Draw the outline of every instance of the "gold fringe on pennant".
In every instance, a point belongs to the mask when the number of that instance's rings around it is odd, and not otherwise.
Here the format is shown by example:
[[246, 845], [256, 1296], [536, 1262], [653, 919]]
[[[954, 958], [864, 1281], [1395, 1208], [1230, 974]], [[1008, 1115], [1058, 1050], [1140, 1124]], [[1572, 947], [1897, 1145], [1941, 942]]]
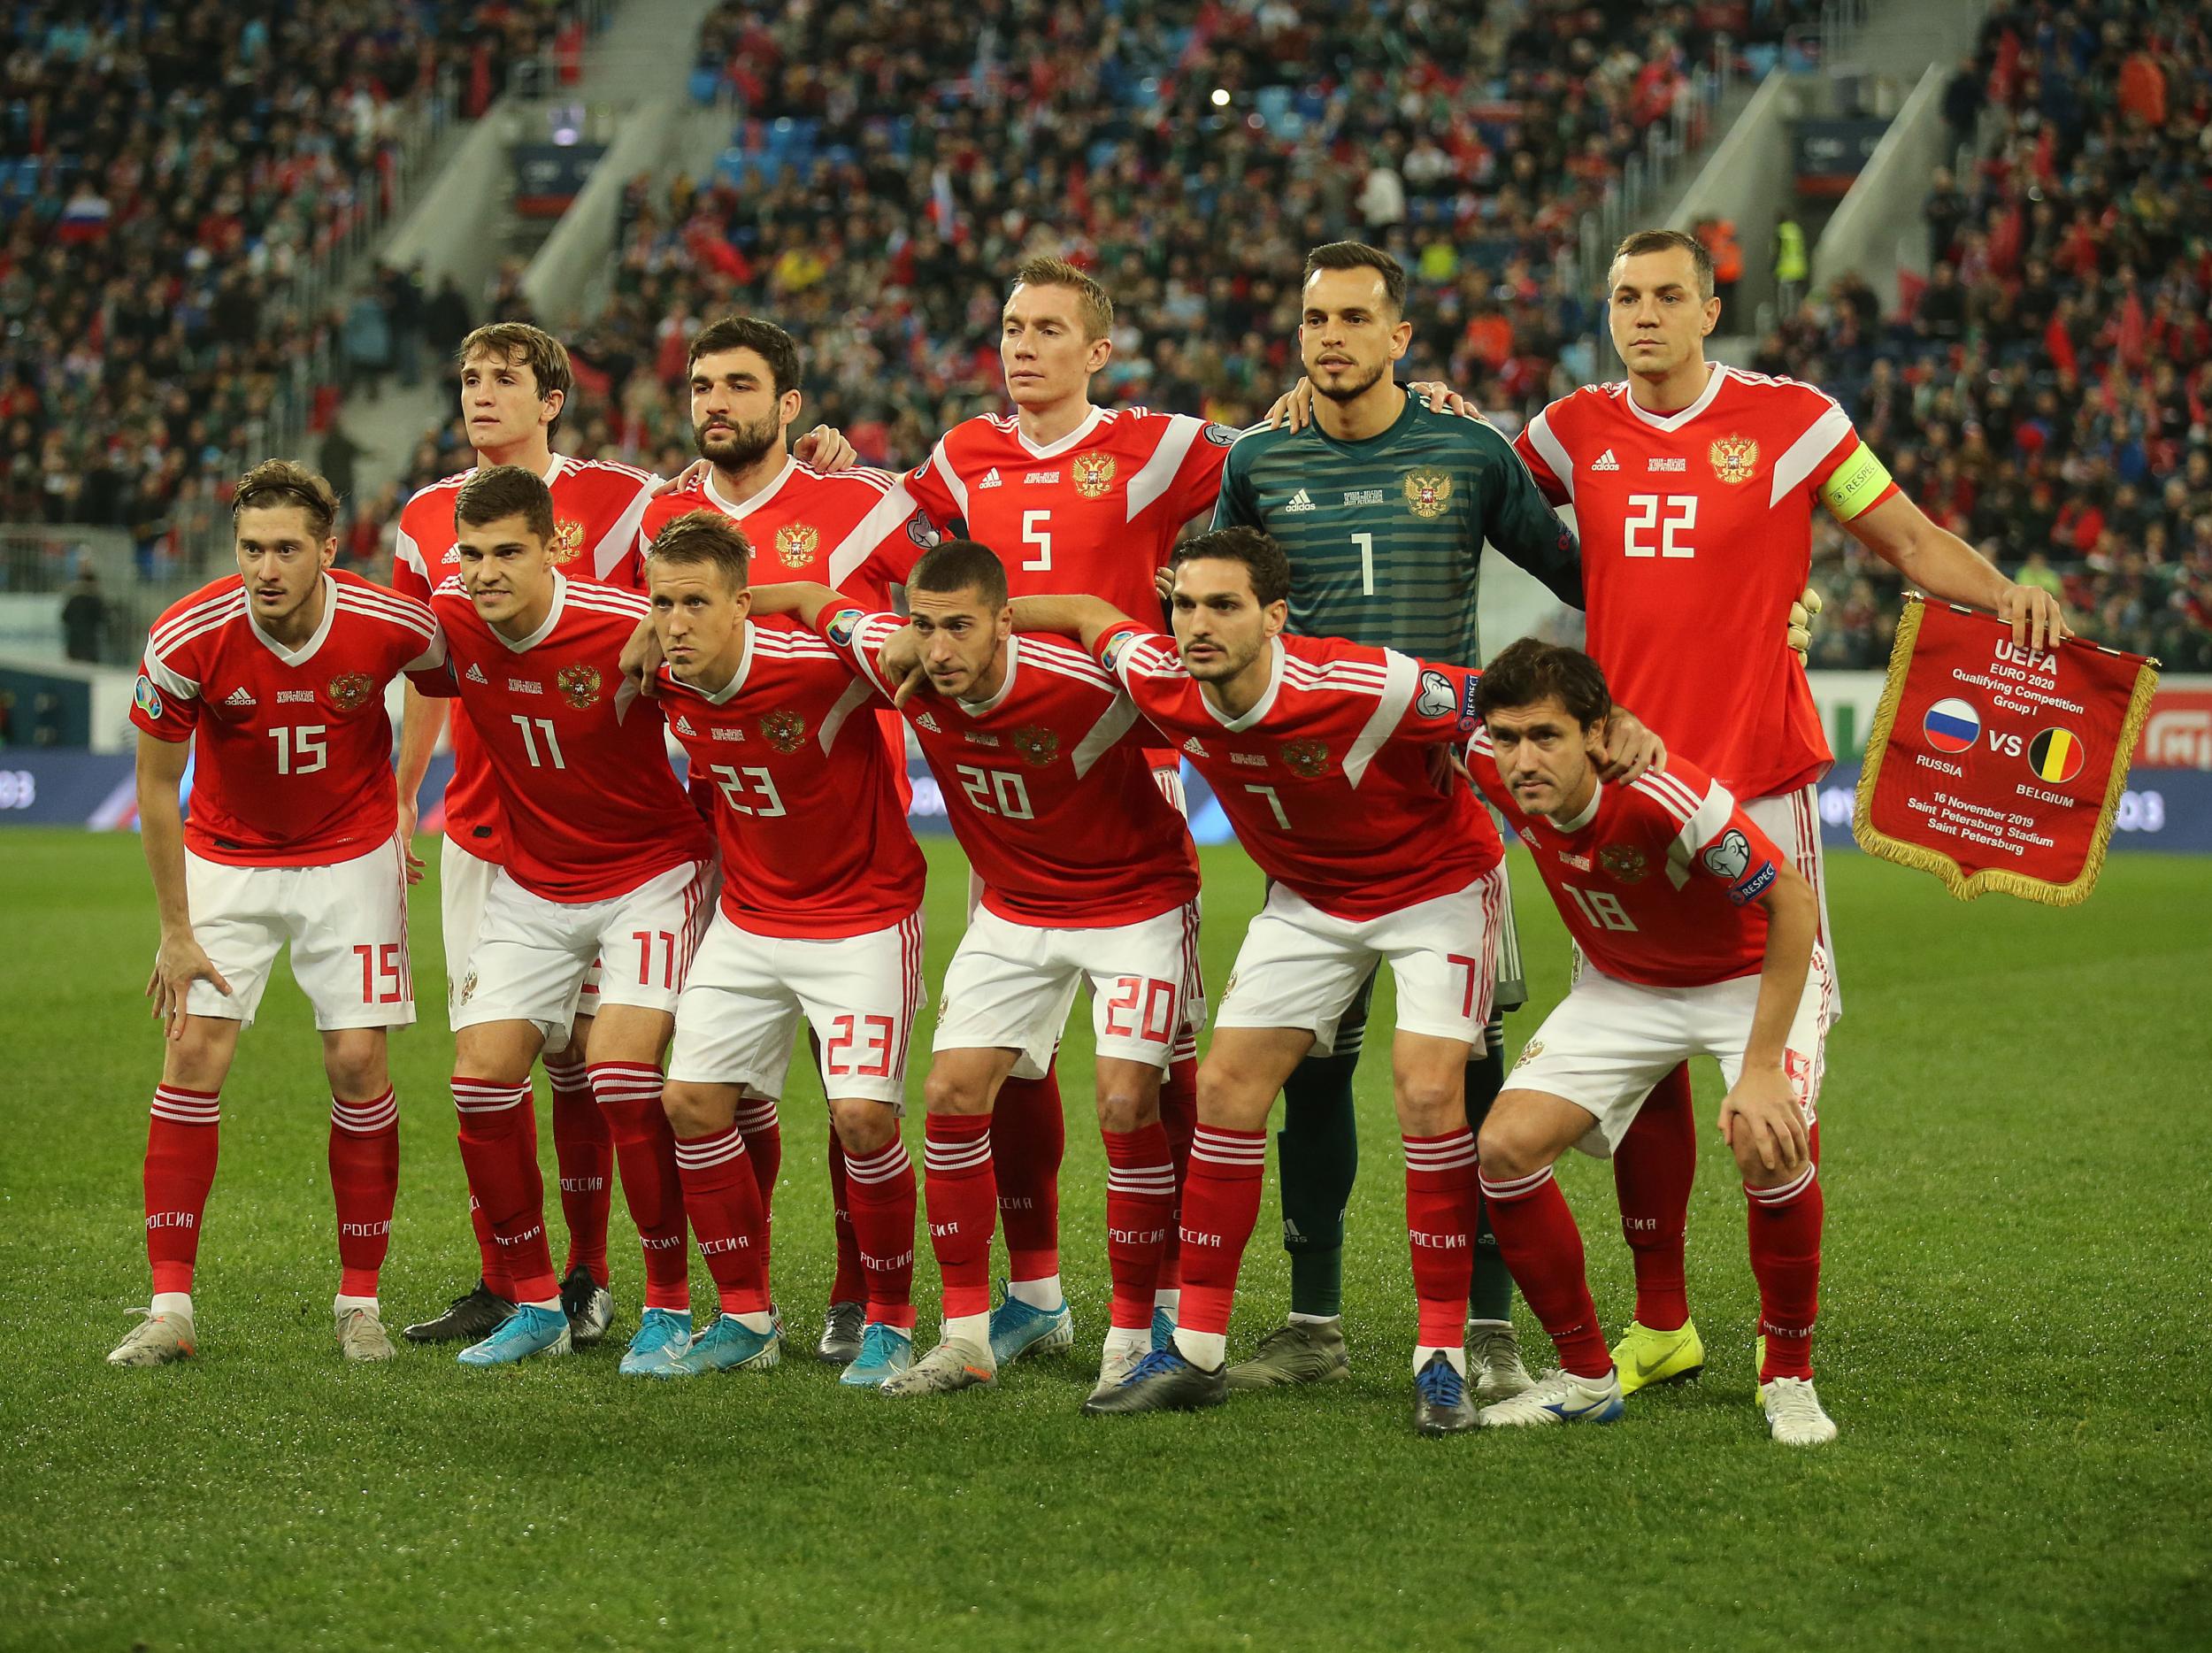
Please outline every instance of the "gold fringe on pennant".
[[1895, 838], [1875, 828], [1870, 822], [1871, 806], [1924, 616], [1924, 598], [1909, 592], [1901, 612], [1855, 799], [1854, 835], [1863, 851], [1932, 874], [1959, 900], [1971, 900], [1986, 892], [2002, 893], [2054, 906], [2075, 906], [2089, 898], [2103, 865], [2133, 752], [2149, 713], [2159, 676], [2155, 661], [2144, 660], [2139, 666], [2108, 775], [2105, 796], [2080, 873], [2063, 885], [2001, 869], [1987, 869], [1970, 874], [1952, 857], [1939, 850]]

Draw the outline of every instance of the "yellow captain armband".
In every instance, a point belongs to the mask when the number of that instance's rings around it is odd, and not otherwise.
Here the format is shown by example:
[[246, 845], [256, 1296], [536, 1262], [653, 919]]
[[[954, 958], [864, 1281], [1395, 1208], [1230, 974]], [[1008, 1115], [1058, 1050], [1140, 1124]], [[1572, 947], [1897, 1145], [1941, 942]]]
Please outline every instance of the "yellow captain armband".
[[1818, 490], [1818, 496], [1839, 522], [1848, 522], [1875, 504], [1893, 484], [1891, 475], [1870, 447], [1862, 442], [1851, 456], [1838, 466]]

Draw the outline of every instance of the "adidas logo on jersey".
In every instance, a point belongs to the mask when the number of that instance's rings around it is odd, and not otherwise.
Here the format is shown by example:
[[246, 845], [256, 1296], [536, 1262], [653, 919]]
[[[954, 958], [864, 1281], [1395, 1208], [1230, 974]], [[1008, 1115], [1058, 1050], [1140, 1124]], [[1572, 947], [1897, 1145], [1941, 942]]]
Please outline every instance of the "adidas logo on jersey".
[[1591, 469], [1594, 473], [1601, 472], [1617, 472], [1620, 466], [1612, 450], [1609, 448], [1593, 463]]
[[978, 489], [998, 488], [1003, 485], [1002, 481], [997, 467], [991, 467], [977, 484]]
[[686, 716], [680, 714], [675, 725], [676, 731], [680, 734], [687, 736], [694, 735], [695, 732]]
[[923, 711], [915, 719], [918, 727], [933, 733], [941, 733], [941, 727], [928, 712]]
[[1314, 511], [1317, 508], [1306, 489], [1301, 487], [1283, 508], [1285, 513]]
[[1183, 750], [1194, 757], [1202, 757], [1206, 756], [1206, 750], [1198, 738], [1192, 735], [1183, 744]]
[[250, 708], [257, 705], [255, 696], [245, 688], [241, 687], [233, 691], [223, 703], [231, 707]]
[[465, 675], [466, 680], [479, 684], [485, 684], [487, 680], [480, 666], [472, 663]]

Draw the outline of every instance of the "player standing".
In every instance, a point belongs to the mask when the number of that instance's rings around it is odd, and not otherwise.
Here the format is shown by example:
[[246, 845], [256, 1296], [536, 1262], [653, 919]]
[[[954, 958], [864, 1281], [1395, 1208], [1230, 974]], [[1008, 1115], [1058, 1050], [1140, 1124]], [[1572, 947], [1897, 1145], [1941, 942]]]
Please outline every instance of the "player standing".
[[1594, 761], [1611, 698], [1594, 662], [1578, 651], [1522, 640], [1494, 659], [1476, 690], [1483, 722], [1467, 757], [1472, 775], [1524, 838], [1582, 957], [1572, 988], [1532, 1038], [1480, 1135], [1481, 1183], [1499, 1242], [1530, 1304], [1556, 1343], [1563, 1368], [1521, 1396], [1484, 1409], [1484, 1426], [1527, 1426], [1617, 1419], [1623, 1390], [1585, 1279], [1581, 1237], [1552, 1173], [1554, 1162], [1571, 1147], [1610, 1155], [1653, 1083], [1692, 1055], [1717, 1057], [1729, 1088], [1718, 1119], [1743, 1178], [1764, 1349], [1758, 1394], [1773, 1438], [1790, 1445], [1822, 1445], [1837, 1434], [1814, 1389], [1809, 1349], [1816, 1311], [1824, 1204], [1810, 1142], [1823, 1065], [1826, 970], [1815, 891], [1724, 786], [1680, 757], [1626, 786], [1601, 786]]
[[865, 1319], [843, 1383], [873, 1388], [910, 1366], [916, 1180], [899, 1129], [911, 1028], [924, 1002], [922, 900], [926, 873], [894, 781], [894, 759], [869, 713], [883, 701], [818, 637], [750, 622], [747, 538], [720, 511], [696, 511], [658, 528], [649, 565], [653, 623], [664, 662], [659, 682], [665, 712], [697, 775], [710, 784], [724, 861], [720, 908], [694, 962], [678, 1007], [666, 1096], [692, 1226], [721, 1294], [723, 1314], [710, 1331], [649, 1370], [669, 1377], [774, 1361], [766, 1286], [767, 1207], [741, 1121], [744, 1096], [778, 1096], [802, 1019], [819, 1041], [821, 1071], [856, 1234]]
[[[1494, 974], [1502, 845], [1487, 815], [1463, 786], [1434, 784], [1431, 752], [1457, 747], [1474, 721], [1474, 673], [1352, 642], [1284, 635], [1292, 573], [1280, 548], [1258, 530], [1239, 527], [1197, 536], [1175, 552], [1172, 642], [1091, 597], [1035, 598], [1016, 605], [1019, 626], [1077, 630], [1152, 724], [1182, 743], [1271, 885], [1240, 950], [1200, 1077], [1200, 1119], [1184, 1194], [1185, 1298], [1171, 1348], [1151, 1353], [1120, 1386], [1093, 1396], [1087, 1411], [1120, 1413], [1217, 1405], [1226, 1395], [1225, 1337], [1239, 1265], [1258, 1214], [1267, 1119], [1282, 1083], [1310, 1050], [1329, 1051], [1342, 1019], [1379, 965], [1389, 962], [1398, 988], [1393, 1087], [1405, 1152], [1408, 1228], [1419, 1319], [1414, 1357], [1416, 1429], [1455, 1434], [1477, 1422], [1466, 1383], [1466, 1312], [1477, 1215], [1475, 1139], [1465, 1117], [1463, 1081], [1468, 1057], [1484, 1043]], [[1657, 753], [1625, 718], [1621, 747], [1637, 747], [1636, 769]]]
[[[1176, 1198], [1172, 1160], [1160, 1115], [1161, 1078], [1192, 1012], [1198, 927], [1196, 858], [1184, 819], [1156, 787], [1135, 707], [1100, 667], [1064, 640], [1011, 636], [1002, 564], [975, 542], [950, 541], [924, 555], [908, 579], [911, 630], [815, 585], [769, 588], [757, 601], [807, 614], [869, 681], [887, 695], [918, 665], [931, 692], [909, 698], [903, 711], [946, 798], [950, 824], [982, 883], [982, 896], [947, 971], [926, 1099], [926, 1198], [944, 1289], [944, 1336], [936, 1349], [882, 1387], [888, 1395], [932, 1395], [995, 1380], [987, 1269], [997, 1199], [992, 1140], [994, 1103], [1009, 1075], [1038, 1076], [1049, 1063], [1080, 988], [1092, 992], [1097, 1112], [1108, 1161], [1107, 1227], [1113, 1306], [1101, 1360], [1101, 1389], [1123, 1377], [1150, 1349], [1161, 1257]], [[1062, 1312], [1057, 1347], [1073, 1336]]]
[[[436, 665], [429, 611], [350, 574], [332, 572], [337, 500], [322, 478], [285, 461], [266, 461], [242, 477], [232, 504], [239, 575], [217, 580], [171, 606], [151, 629], [134, 695], [139, 810], [162, 934], [149, 990], [167, 1034], [161, 1082], [153, 1098], [144, 1170], [145, 1230], [154, 1290], [147, 1317], [107, 1358], [117, 1366], [159, 1365], [195, 1352], [192, 1283], [205, 1203], [217, 1165], [220, 1093], [242, 1028], [253, 1020], [279, 950], [290, 941], [294, 975], [314, 1007], [332, 1097], [328, 1159], [337, 1216], [341, 1279], [334, 1305], [339, 1346], [349, 1360], [386, 1360], [394, 1353], [378, 1311], [378, 1279], [388, 1245], [398, 1173], [398, 1116], [388, 1065], [388, 1029], [413, 1021], [403, 874], [384, 689], [395, 674]], [[181, 819], [178, 792], [192, 757], [197, 757], [189, 822]]]
[[[1314, 391], [1314, 422], [1301, 428], [1258, 427], [1240, 436], [1230, 453], [1213, 523], [1265, 529], [1289, 556], [1288, 631], [1293, 635], [1333, 636], [1435, 659], [1479, 661], [1478, 579], [1486, 539], [1572, 606], [1582, 603], [1578, 548], [1501, 434], [1486, 424], [1435, 410], [1393, 381], [1391, 369], [1410, 344], [1404, 269], [1386, 251], [1342, 241], [1313, 249], [1305, 263], [1300, 355]], [[1230, 1372], [1233, 1388], [1332, 1380], [1348, 1369], [1341, 1316], [1343, 1219], [1358, 1165], [1353, 1088], [1370, 988], [1363, 984], [1333, 1044], [1302, 1061], [1286, 1086], [1279, 1151], [1284, 1246], [1292, 1262], [1288, 1319]], [[1487, 1244], [1478, 1250], [1471, 1327], [1482, 1398], [1499, 1398], [1527, 1386], [1510, 1320], [1511, 1279]], [[1494, 1020], [1464, 1077], [1469, 1127], [1477, 1129], [1502, 1079], [1502, 1021]], [[1522, 1002], [1508, 904], [1502, 926], [1507, 945], [1502, 1010]]]
[[[1188, 415], [1094, 405], [1089, 383], [1110, 361], [1113, 306], [1103, 288], [1082, 270], [1059, 258], [1031, 258], [1018, 266], [1002, 314], [1000, 353], [1013, 416], [977, 416], [953, 428], [905, 481], [913, 499], [938, 527], [1000, 550], [1012, 596], [1079, 591], [1102, 597], [1133, 615], [1156, 611], [1153, 580], [1182, 529], [1213, 504], [1232, 431]], [[1053, 1068], [1037, 1080], [1008, 1079], [996, 1105], [994, 1137], [1010, 1272], [1006, 1299], [993, 1314], [991, 1341], [1000, 1364], [1037, 1349], [1067, 1346], [1071, 1328], [1057, 1272], [1057, 1173], [1064, 1149], [1064, 1117]], [[1179, 1168], [1187, 1153], [1194, 1114], [1195, 1028], [1181, 1036], [1162, 1093], [1162, 1111]], [[1163, 748], [1150, 755], [1158, 786], [1183, 810], [1178, 755]], [[1176, 1247], [1171, 1239], [1158, 1296], [1157, 1327], [1162, 1337], [1174, 1317]], [[1194, 981], [1190, 1003], [1199, 1003], [1203, 988]]]
[[470, 1365], [500, 1365], [571, 1347], [571, 1334], [547, 1247], [528, 1076], [546, 1038], [570, 1026], [588, 970], [603, 966], [587, 1080], [609, 1124], [646, 1262], [646, 1307], [622, 1369], [634, 1373], [688, 1342], [691, 1327], [684, 1210], [659, 1066], [683, 978], [705, 918], [710, 842], [668, 765], [657, 703], [637, 698], [619, 670], [619, 655], [648, 608], [641, 596], [565, 579], [555, 562], [556, 512], [543, 480], [520, 466], [497, 466], [473, 473], [454, 499], [460, 569], [432, 597], [452, 678], [491, 768], [505, 845], [457, 997], [454, 1093], [472, 1194], [489, 1221], [518, 1294], [515, 1311], [460, 1357]]
[[[1590, 653], [1621, 696], [1679, 742], [1676, 750], [1726, 787], [1821, 901], [1820, 938], [1831, 954], [1816, 786], [1833, 762], [1801, 661], [1774, 636], [1770, 617], [1787, 606], [1809, 577], [1813, 509], [1824, 506], [1853, 537], [1932, 596], [1990, 610], [2014, 624], [2016, 642], [2038, 649], [2070, 634], [2050, 594], [2011, 582], [1963, 542], [1932, 523], [1898, 488], [1835, 401], [1813, 387], [1707, 362], [1703, 344], [1720, 316], [1710, 255], [1693, 235], [1655, 229], [1623, 240], [1609, 273], [1608, 319], [1628, 378], [1578, 390], [1540, 412], [1515, 443], [1549, 500], [1574, 507], [1583, 547]], [[1624, 1393], [1700, 1372], [1706, 1356], [1686, 1304], [1682, 1250], [1697, 1146], [1687, 1069], [1675, 1069], [1640, 1112], [1613, 1162], [1624, 1227], [1638, 1278], [1636, 1317], [1614, 1351]], [[1832, 973], [1824, 1012], [1832, 1022], [1841, 1011]]]

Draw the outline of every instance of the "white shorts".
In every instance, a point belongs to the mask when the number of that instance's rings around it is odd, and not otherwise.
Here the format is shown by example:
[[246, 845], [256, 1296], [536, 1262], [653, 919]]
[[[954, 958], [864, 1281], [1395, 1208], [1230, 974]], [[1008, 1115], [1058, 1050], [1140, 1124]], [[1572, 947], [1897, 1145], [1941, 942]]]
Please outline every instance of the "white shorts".
[[576, 903], [556, 903], [525, 889], [504, 868], [495, 873], [453, 1014], [454, 1029], [498, 1021], [525, 1020], [535, 1023], [551, 1041], [572, 1025], [587, 973], [603, 955], [608, 962], [598, 996], [603, 1002], [672, 1012], [711, 907], [705, 901], [709, 862], [685, 862], [618, 897]]
[[[1761, 981], [1757, 973], [1712, 985], [1670, 989], [1624, 982], [1584, 964], [1568, 996], [1556, 1006], [1525, 1047], [1504, 1088], [1537, 1090], [1560, 1097], [1593, 1114], [1594, 1123], [1577, 1146], [1595, 1157], [1611, 1157], [1653, 1086], [1677, 1065], [1700, 1054], [1715, 1057], [1732, 1087], [1739, 1075]], [[1814, 1121], [1824, 1062], [1824, 1005], [1830, 973], [1824, 953], [1818, 946], [1788, 1036], [1785, 1064], [1808, 1125]]]
[[1498, 954], [1494, 938], [1506, 887], [1502, 868], [1493, 868], [1463, 888], [1371, 919], [1354, 920], [1330, 917], [1279, 883], [1273, 886], [1241, 943], [1217, 1019], [1217, 1027], [1298, 1028], [1314, 1033], [1314, 1055], [1333, 1055], [1339, 1021], [1379, 961], [1388, 961], [1397, 985], [1397, 1030], [1467, 1042], [1477, 1056], [1485, 1049], [1485, 1026], [1490, 1018]]
[[[442, 840], [440, 881], [442, 932], [445, 952], [449, 1025], [458, 1008], [460, 989], [481, 923], [483, 911], [498, 868], [447, 837]], [[595, 958], [587, 973], [580, 993], [579, 1016], [589, 1016], [595, 1011], [601, 968]]]
[[945, 974], [934, 1049], [1008, 1048], [1020, 1052], [1012, 1076], [1038, 1080], [1048, 1066], [1079, 987], [1091, 987], [1096, 1055], [1167, 1068], [1185, 1019], [1189, 984], [1195, 979], [1199, 918], [1195, 902], [1138, 923], [1103, 928], [1048, 928], [1023, 924], [979, 909], [973, 915]]
[[396, 839], [349, 861], [324, 865], [250, 867], [211, 861], [186, 850], [187, 887], [194, 938], [232, 988], [227, 997], [205, 980], [193, 982], [185, 998], [188, 1013], [252, 1024], [280, 948], [289, 940], [293, 976], [312, 1004], [319, 1030], [409, 1026], [414, 1019], [403, 861]]
[[1810, 784], [1792, 793], [1742, 802], [1744, 812], [1789, 857], [1795, 870], [1811, 885], [1818, 904], [1817, 940], [1828, 953], [1823, 1012], [1824, 1025], [1832, 1026], [1842, 1014], [1842, 1003], [1834, 969], [1834, 942], [1828, 911], [1816, 785]]
[[918, 912], [895, 926], [842, 939], [779, 938], [748, 933], [718, 911], [694, 960], [677, 1007], [677, 1023], [668, 1070], [669, 1080], [698, 1084], [738, 1085], [762, 1097], [780, 1097], [802, 1017], [820, 1040], [822, 1076], [826, 1097], [874, 1100], [902, 1111], [911, 1031], [927, 996], [923, 978], [923, 919]]

